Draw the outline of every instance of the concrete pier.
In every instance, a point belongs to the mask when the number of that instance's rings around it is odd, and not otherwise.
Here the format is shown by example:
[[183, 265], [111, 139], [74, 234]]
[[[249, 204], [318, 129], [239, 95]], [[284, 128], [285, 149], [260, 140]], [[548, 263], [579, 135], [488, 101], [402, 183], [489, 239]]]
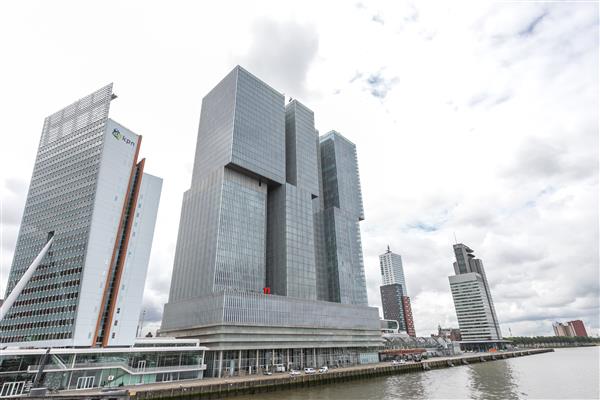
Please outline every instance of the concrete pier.
[[[528, 350], [494, 353], [473, 353], [452, 357], [444, 357], [398, 365], [393, 365], [389, 362], [374, 364], [369, 364], [337, 369], [332, 369], [323, 374], [303, 374], [293, 377], [286, 373], [274, 374], [270, 376], [258, 375], [227, 378], [211, 378], [200, 380], [151, 384], [128, 389], [128, 394], [122, 398], [139, 399], [215, 399], [239, 395], [283, 390], [292, 388], [342, 382], [352, 380], [414, 372], [421, 372], [433, 369], [456, 367], [470, 364], [538, 354], [555, 351], [551, 349], [529, 349]], [[52, 395], [44, 398], [83, 399], [105, 398], [98, 392], [79, 392], [60, 395]]]

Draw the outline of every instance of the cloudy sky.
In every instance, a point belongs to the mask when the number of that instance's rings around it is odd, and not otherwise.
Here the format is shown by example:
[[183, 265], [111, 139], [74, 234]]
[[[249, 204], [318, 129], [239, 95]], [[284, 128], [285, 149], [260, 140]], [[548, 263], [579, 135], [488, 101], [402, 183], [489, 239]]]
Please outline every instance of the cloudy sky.
[[551, 321], [582, 319], [593, 334], [599, 334], [598, 125], [598, 3], [517, 2], [385, 2], [219, 2], [216, 8], [205, 2], [115, 2], [13, 1], [0, 4], [0, 107], [3, 111], [0, 150], [1, 228], [1, 287], [4, 291], [44, 117], [111, 81], [119, 98], [111, 104], [111, 117], [145, 137], [141, 155], [147, 158], [146, 170], [165, 179], [145, 293], [146, 330], [158, 328], [163, 304], [167, 300], [183, 192], [189, 187], [202, 97], [238, 63], [278, 89], [314, 109], [317, 127], [322, 133], [335, 128], [357, 144], [366, 216], [362, 229], [370, 305], [380, 306], [378, 255], [388, 246], [402, 255], [418, 335], [429, 335], [438, 325], [457, 326], [447, 275], [452, 274], [454, 236], [471, 247], [484, 262], [504, 335], [551, 335]]

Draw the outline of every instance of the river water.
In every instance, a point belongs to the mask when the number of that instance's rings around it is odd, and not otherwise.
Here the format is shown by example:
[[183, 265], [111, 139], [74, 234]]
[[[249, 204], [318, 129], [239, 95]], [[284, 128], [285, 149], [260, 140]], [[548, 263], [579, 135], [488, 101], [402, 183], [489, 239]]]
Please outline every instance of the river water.
[[329, 399], [333, 400], [366, 399], [378, 400], [397, 399], [563, 399], [600, 399], [600, 347], [558, 349], [554, 352], [442, 369], [369, 379], [267, 393], [258, 394], [250, 397], [242, 396], [234, 399], [289, 400], [306, 400]]

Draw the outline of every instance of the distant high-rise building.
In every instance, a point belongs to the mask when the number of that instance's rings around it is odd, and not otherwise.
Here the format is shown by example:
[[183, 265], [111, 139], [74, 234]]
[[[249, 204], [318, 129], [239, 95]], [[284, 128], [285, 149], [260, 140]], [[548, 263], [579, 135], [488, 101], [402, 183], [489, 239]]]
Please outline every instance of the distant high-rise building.
[[0, 343], [27, 346], [127, 346], [133, 344], [140, 309], [161, 189], [162, 179], [144, 173], [145, 160], [138, 160], [141, 137], [108, 117], [110, 101], [115, 98], [110, 84], [51, 115], [45, 119], [6, 290], [6, 300], [43, 248], [46, 252], [31, 277], [25, 279], [25, 287], [19, 286], [0, 325]]
[[406, 331], [409, 336], [416, 336], [410, 301], [407, 291], [401, 256], [392, 252], [388, 246], [387, 251], [379, 256], [380, 260], [380, 268], [383, 284], [380, 289], [384, 319], [389, 320], [398, 320], [399, 330]]
[[380, 262], [380, 268], [382, 277], [383, 285], [386, 285], [396, 283], [400, 284], [406, 290], [405, 278], [403, 268], [402, 258], [401, 255], [392, 252], [388, 245], [387, 251], [379, 256]]
[[564, 337], [571, 337], [575, 336], [575, 333], [572, 327], [567, 323], [564, 323], [557, 322], [553, 323], [553, 328], [555, 335], [555, 336]]
[[558, 322], [553, 323], [553, 328], [555, 336], [578, 337], [588, 337], [587, 332], [582, 320], [575, 320], [573, 321], [569, 321], [564, 323]]
[[416, 332], [415, 330], [413, 317], [410, 300], [410, 296], [402, 296], [402, 304], [405, 322], [406, 327], [406, 331], [409, 336], [416, 337]]
[[402, 299], [404, 298], [402, 285], [398, 284], [380, 285], [380, 291], [382, 303], [383, 317], [386, 320], [394, 320], [398, 321], [398, 328], [402, 331], [407, 331], [404, 315], [404, 309]]
[[450, 284], [460, 330], [463, 341], [502, 341], [502, 336], [485, 271], [481, 260], [476, 258], [472, 249], [463, 244], [456, 244], [453, 246], [456, 259], [454, 263], [455, 276], [449, 276]]
[[[462, 340], [460, 332], [460, 330], [455, 328], [442, 328], [441, 325], [438, 325], [438, 332], [437, 336], [440, 337], [446, 338], [452, 341], [460, 341]], [[432, 337], [437, 335], [434, 334], [430, 335], [432, 336]]]
[[231, 371], [253, 371], [278, 363], [298, 366], [332, 362], [342, 350], [356, 359], [371, 360], [378, 358], [374, 348], [381, 343], [377, 310], [367, 306], [367, 302], [359, 224], [363, 217], [362, 202], [355, 145], [334, 131], [319, 138], [315, 129], [313, 112], [295, 99], [285, 104], [283, 95], [238, 65], [203, 98], [191, 187], [184, 195], [169, 301], [166, 305], [160, 335], [201, 338], [213, 351], [208, 354], [208, 373], [219, 377], [227, 366]]
[[579, 320], [572, 320], [574, 321], [569, 321], [568, 324], [573, 328], [575, 335], [575, 336], [582, 337], [587, 337], [588, 335], [584, 325], [583, 321]]

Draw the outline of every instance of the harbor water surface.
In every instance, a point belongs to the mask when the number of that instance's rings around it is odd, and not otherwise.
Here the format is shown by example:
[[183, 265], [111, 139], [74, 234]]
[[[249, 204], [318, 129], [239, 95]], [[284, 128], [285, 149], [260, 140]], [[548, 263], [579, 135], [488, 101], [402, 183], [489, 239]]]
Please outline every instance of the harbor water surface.
[[328, 399], [336, 400], [361, 399], [383, 400], [392, 399], [600, 399], [600, 347], [558, 349], [554, 352], [442, 369], [404, 374], [365, 380], [361, 380], [260, 394], [253, 396], [234, 397], [234, 399], [247, 400], [259, 398], [263, 400], [305, 400]]

